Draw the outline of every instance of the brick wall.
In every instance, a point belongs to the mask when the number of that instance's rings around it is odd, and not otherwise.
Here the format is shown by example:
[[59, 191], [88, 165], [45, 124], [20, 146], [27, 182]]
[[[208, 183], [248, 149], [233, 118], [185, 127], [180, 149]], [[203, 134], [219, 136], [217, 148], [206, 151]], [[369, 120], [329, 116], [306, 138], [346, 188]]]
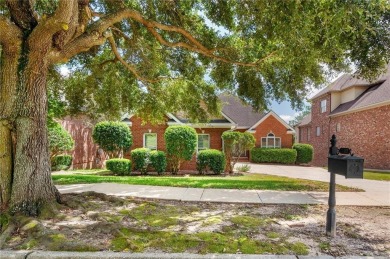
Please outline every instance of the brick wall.
[[281, 144], [282, 148], [291, 148], [293, 143], [293, 135], [291, 134], [287, 134], [287, 128], [281, 123], [273, 116], [270, 116], [267, 118], [261, 123], [257, 126], [256, 131], [254, 135], [256, 139], [256, 147], [261, 147], [261, 138], [267, 136], [271, 131], [275, 136], [276, 137], [280, 137], [281, 139]]
[[75, 142], [75, 147], [72, 153], [73, 160], [72, 161], [72, 168], [77, 169], [84, 169], [101, 168], [103, 161], [97, 161], [97, 146], [93, 143], [92, 134], [94, 124], [85, 116], [81, 116], [74, 118], [68, 117], [64, 118], [61, 123], [64, 128], [70, 133]]
[[[312, 120], [311, 125], [304, 126], [299, 128], [302, 133], [301, 143], [307, 143], [313, 145], [314, 151], [314, 158], [311, 164], [318, 166], [327, 166], [327, 159], [331, 135], [335, 134], [338, 141], [336, 146], [351, 148], [353, 153], [357, 156], [361, 156], [365, 159], [364, 168], [390, 170], [390, 105], [352, 113], [335, 117], [329, 117], [330, 109], [330, 95], [327, 94], [312, 101]], [[327, 98], [327, 113], [320, 113], [320, 101]], [[316, 137], [316, 126], [321, 127], [321, 135]], [[310, 130], [310, 140], [307, 140], [307, 130]]]
[[[331, 118], [330, 123], [330, 135], [335, 134], [338, 140], [337, 145], [339, 147], [346, 147], [351, 148], [353, 153], [357, 156], [361, 156], [365, 159], [364, 164], [365, 168], [390, 170], [390, 105], [384, 106], [368, 110], [352, 113], [341, 116]], [[339, 122], [339, 131], [337, 131], [337, 125]]]
[[[330, 94], [326, 94], [312, 100], [312, 107], [311, 114], [312, 112], [311, 130], [309, 126], [310, 132], [310, 141], [306, 141], [313, 146], [314, 150], [314, 155], [312, 164], [319, 166], [327, 166], [327, 159], [330, 142], [329, 122], [330, 106]], [[327, 103], [326, 108], [326, 112], [321, 113], [321, 101], [326, 99]], [[317, 135], [317, 127], [319, 127], [320, 131], [319, 137]]]

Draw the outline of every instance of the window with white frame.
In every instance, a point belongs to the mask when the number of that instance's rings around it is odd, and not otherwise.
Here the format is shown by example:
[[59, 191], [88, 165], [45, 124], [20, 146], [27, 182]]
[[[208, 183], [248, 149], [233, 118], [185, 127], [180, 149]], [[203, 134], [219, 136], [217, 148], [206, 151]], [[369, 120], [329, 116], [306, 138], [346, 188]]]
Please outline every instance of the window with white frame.
[[210, 149], [210, 135], [208, 134], [198, 134], [198, 151], [204, 150], [206, 149]]
[[327, 100], [325, 99], [326, 100], [322, 100], [321, 103], [321, 113], [322, 113], [326, 112]]
[[321, 127], [317, 126], [316, 129], [316, 136], [320, 136], [321, 132]]
[[341, 124], [339, 123], [337, 123], [336, 126], [336, 132], [340, 132], [341, 128]]
[[261, 140], [261, 147], [264, 148], [280, 148], [281, 146], [281, 138], [279, 137], [275, 137], [275, 136], [272, 132], [268, 134], [267, 137], [262, 137]]
[[152, 150], [157, 150], [157, 134], [155, 133], [145, 133], [144, 136], [144, 148], [148, 148]]

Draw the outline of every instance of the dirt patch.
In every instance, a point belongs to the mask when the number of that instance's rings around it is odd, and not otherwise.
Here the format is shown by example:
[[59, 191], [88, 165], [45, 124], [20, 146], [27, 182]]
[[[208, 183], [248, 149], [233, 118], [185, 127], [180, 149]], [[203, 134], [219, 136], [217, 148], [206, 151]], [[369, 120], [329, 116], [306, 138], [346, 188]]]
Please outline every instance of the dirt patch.
[[390, 225], [390, 207], [363, 207], [337, 206], [337, 237], [332, 239], [325, 235], [325, 218], [327, 207], [322, 205], [256, 205], [234, 204], [200, 203], [173, 201], [152, 201], [137, 199], [125, 199], [94, 193], [63, 195], [65, 204], [54, 219], [21, 219], [11, 237], [7, 240], [5, 249], [21, 249], [75, 251], [98, 251], [105, 250], [147, 252], [175, 252], [208, 253], [243, 253], [350, 256], [390, 256]]

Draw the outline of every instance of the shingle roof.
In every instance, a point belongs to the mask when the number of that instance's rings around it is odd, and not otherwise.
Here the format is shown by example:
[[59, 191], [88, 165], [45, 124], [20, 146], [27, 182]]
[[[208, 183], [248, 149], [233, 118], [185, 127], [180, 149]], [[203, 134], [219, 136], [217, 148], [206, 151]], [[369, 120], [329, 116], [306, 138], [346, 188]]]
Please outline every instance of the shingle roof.
[[225, 94], [221, 94], [219, 97], [223, 105], [222, 112], [233, 121], [240, 127], [246, 127], [248, 128], [252, 126], [256, 123], [267, 114], [263, 112], [259, 113], [258, 112], [254, 112], [252, 107], [248, 105], [243, 104], [239, 99], [239, 98], [231, 95]]
[[320, 96], [329, 92], [336, 92], [343, 91], [353, 86], [366, 86], [375, 85], [386, 80], [390, 78], [390, 63], [385, 71], [385, 72], [380, 75], [377, 79], [372, 82], [370, 82], [362, 78], [357, 77], [357, 75], [353, 74], [345, 74], [341, 76], [333, 82], [327, 87], [322, 90], [313, 97], [310, 99], [315, 99]]
[[296, 126], [300, 126], [309, 125], [307, 124], [311, 123], [311, 113], [309, 113], [309, 114], [302, 118], [301, 122]]
[[385, 82], [374, 85], [369, 88], [358, 97], [354, 100], [344, 103], [340, 105], [329, 114], [334, 116], [335, 114], [348, 111], [362, 108], [380, 103], [390, 101], [390, 76]]

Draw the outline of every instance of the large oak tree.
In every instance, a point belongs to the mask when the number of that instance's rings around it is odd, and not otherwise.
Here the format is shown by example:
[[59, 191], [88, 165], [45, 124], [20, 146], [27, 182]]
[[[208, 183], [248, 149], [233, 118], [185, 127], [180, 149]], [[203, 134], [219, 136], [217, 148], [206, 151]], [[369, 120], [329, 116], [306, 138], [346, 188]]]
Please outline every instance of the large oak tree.
[[[221, 90], [227, 90], [235, 93], [256, 109], [263, 109], [271, 98], [278, 100], [289, 98], [295, 105], [299, 105], [309, 86], [321, 84], [329, 71], [344, 70], [352, 63], [364, 75], [372, 78], [389, 60], [389, 30], [390, 10], [388, 0], [357, 1], [323, 0], [290, 1], [256, 0], [239, 1], [233, 0], [142, 0], [0, 0], [0, 200], [1, 208], [36, 216], [43, 206], [53, 204], [60, 198], [51, 180], [47, 134], [47, 84], [52, 69], [61, 64], [68, 64], [72, 69], [71, 79], [75, 82], [63, 94], [68, 97], [75, 110], [88, 107], [95, 108], [96, 102], [104, 105], [101, 111], [129, 109], [147, 117], [161, 117], [167, 110], [185, 110], [191, 117], [201, 118], [218, 109], [216, 94]], [[86, 102], [87, 96], [92, 101]], [[199, 99], [204, 100], [200, 106]]]

